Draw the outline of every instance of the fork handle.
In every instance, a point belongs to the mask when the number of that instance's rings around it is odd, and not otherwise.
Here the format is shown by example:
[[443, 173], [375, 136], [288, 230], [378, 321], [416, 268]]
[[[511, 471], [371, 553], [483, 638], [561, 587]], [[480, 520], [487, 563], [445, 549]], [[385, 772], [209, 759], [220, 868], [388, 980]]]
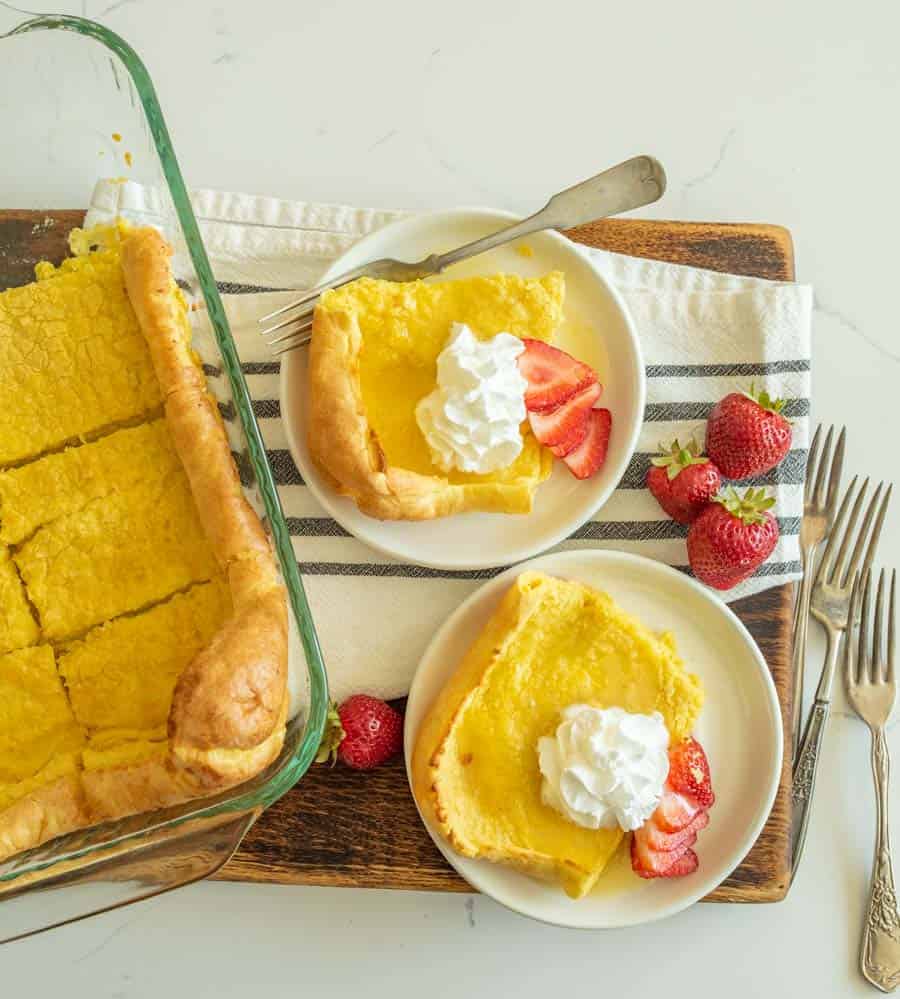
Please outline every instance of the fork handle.
[[423, 262], [429, 271], [437, 273], [458, 262], [529, 234], [546, 229], [566, 229], [601, 218], [641, 207], [659, 199], [665, 190], [666, 178], [661, 164], [652, 157], [644, 155], [632, 158], [553, 196], [541, 210], [526, 219], [441, 255], [435, 255]]
[[805, 662], [813, 578], [812, 569], [816, 546], [806, 546], [801, 549], [802, 573], [795, 611], [794, 630], [794, 639], [792, 651], [792, 734], [792, 758], [796, 762], [800, 746], [800, 738], [802, 729]]
[[791, 843], [792, 867], [792, 877], [796, 872], [804, 849], [817, 773], [820, 748], [830, 710], [830, 703], [826, 701], [816, 700], [806, 724], [794, 768], [791, 790], [792, 810]]
[[876, 793], [877, 819], [875, 853], [870, 891], [862, 937], [860, 960], [862, 973], [869, 982], [882, 991], [892, 992], [900, 982], [900, 916], [898, 916], [891, 857], [888, 810], [888, 791], [890, 775], [890, 758], [883, 725], [871, 728], [872, 739], [871, 760]]

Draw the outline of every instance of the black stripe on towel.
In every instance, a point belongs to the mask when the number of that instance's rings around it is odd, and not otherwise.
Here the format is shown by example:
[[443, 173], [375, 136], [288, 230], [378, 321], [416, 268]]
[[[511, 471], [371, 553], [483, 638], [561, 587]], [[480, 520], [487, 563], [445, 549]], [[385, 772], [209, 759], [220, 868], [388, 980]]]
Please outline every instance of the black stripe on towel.
[[[655, 521], [589, 521], [570, 535], [570, 539], [606, 541], [649, 541], [676, 540], [686, 537], [687, 526], [668, 519]], [[349, 533], [335, 521], [326, 517], [287, 517], [286, 522], [291, 536], [305, 538], [351, 537]], [[778, 518], [781, 536], [795, 535], [799, 533], [799, 518]]]
[[[651, 403], [646, 405], [644, 418], [646, 422], [683, 421], [699, 421], [707, 419], [714, 404], [705, 402], [677, 402], [673, 403]], [[276, 399], [253, 399], [253, 407], [257, 418], [277, 418], [281, 417], [280, 401]], [[787, 399], [783, 414], [789, 419], [795, 419], [809, 415], [809, 400], [800, 398]]]
[[[791, 450], [776, 468], [762, 475], [743, 480], [737, 484], [741, 486], [758, 486], [798, 485], [803, 484], [807, 450]], [[624, 475], [618, 484], [618, 488], [639, 489], [644, 487], [648, 470], [655, 453], [639, 453], [634, 454]]]
[[[444, 579], [485, 580], [493, 578], [509, 567], [458, 571], [440, 570], [408, 564], [353, 563], [349, 564], [328, 562], [297, 562], [300, 573], [307, 576], [351, 576], [360, 577], [417, 579]], [[753, 577], [765, 577], [800, 572], [800, 561], [765, 563], [753, 573]], [[694, 575], [688, 566], [674, 566], [687, 575]]]
[[285, 449], [275, 449], [266, 451], [272, 469], [274, 478], [277, 485], [306, 485], [289, 452]]
[[647, 378], [686, 377], [738, 377], [759, 376], [810, 371], [810, 361], [806, 359], [787, 360], [755, 363], [750, 362], [723, 364], [659, 365], [647, 365], [646, 370]]
[[[646, 370], [647, 378], [702, 377], [746, 377], [810, 371], [810, 361], [800, 359], [761, 363], [707, 364], [685, 365], [647, 365]], [[279, 361], [245, 362], [242, 366], [245, 374], [268, 374], [277, 373], [279, 369]], [[220, 373], [218, 369], [214, 369], [216, 374]]]
[[[766, 562], [757, 568], [752, 575], [754, 578], [784, 575], [791, 573], [799, 573], [801, 570], [801, 564], [799, 560], [787, 562]], [[685, 574], [693, 577], [693, 570], [687, 565], [679, 565], [674, 567]]]
[[277, 374], [280, 369], [280, 363], [276, 361], [264, 361], [262, 362], [248, 362], [242, 363], [242, 369], [245, 375]]
[[261, 293], [270, 293], [296, 290], [296, 289], [272, 287], [232, 282], [217, 282], [217, 288], [220, 294], [226, 294], [235, 295]]
[[276, 399], [252, 399], [253, 409], [257, 419], [271, 418], [280, 418], [281, 414], [280, 401]]
[[300, 573], [309, 576], [344, 576], [387, 577], [414, 579], [454, 579], [483, 580], [490, 579], [504, 571], [507, 566], [488, 569], [451, 571], [434, 569], [410, 564], [376, 563], [297, 562]]
[[[742, 481], [739, 486], [757, 486], [798, 485], [803, 483], [806, 457], [807, 452], [803, 450], [792, 450], [775, 469], [763, 475]], [[276, 485], [305, 485], [286, 448], [266, 451], [274, 473]], [[632, 458], [626, 471], [617, 487], [628, 489], [644, 489], [647, 472], [655, 453], [636, 453]]]
[[296, 517], [288, 516], [285, 518], [290, 536], [298, 537], [339, 537], [346, 538], [352, 536], [335, 521], [330, 518], [308, 517]]
[[[715, 403], [703, 402], [676, 402], [672, 403], [648, 403], [645, 409], [645, 422], [706, 420]], [[790, 398], [785, 401], [783, 413], [788, 419], [794, 419], [808, 415], [810, 408], [809, 400], [804, 398]]]

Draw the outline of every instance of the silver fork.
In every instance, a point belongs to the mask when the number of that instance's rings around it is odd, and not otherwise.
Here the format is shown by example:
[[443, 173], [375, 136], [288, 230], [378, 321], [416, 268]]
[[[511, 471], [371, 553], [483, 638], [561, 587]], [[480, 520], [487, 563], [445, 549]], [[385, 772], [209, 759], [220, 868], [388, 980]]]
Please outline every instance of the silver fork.
[[816, 430], [811, 443], [807, 462], [804, 489], [804, 506], [799, 538], [802, 572], [800, 587], [795, 609], [792, 671], [793, 685], [793, 754], [798, 753], [803, 713], [803, 683], [815, 555], [819, 546], [829, 532], [833, 522], [844, 457], [846, 429], [841, 427], [833, 457], [831, 451], [835, 427], [829, 427], [819, 459], [819, 447], [822, 428], [821, 424]]
[[665, 191], [666, 181], [664, 170], [656, 159], [646, 155], [632, 158], [553, 196], [541, 210], [521, 221], [443, 254], [433, 254], [417, 262], [407, 263], [388, 258], [377, 260], [348, 271], [328, 282], [318, 285], [296, 300], [258, 319], [261, 326], [279, 318], [277, 324], [266, 326], [262, 331], [277, 356], [309, 342], [315, 305], [322, 292], [365, 276], [394, 281], [411, 281], [437, 274], [451, 265], [514, 240], [545, 229], [563, 230], [601, 218], [641, 207], [657, 201]]
[[[869, 899], [862, 935], [860, 959], [862, 975], [873, 985], [884, 992], [892, 992], [900, 981], [900, 916], [897, 911], [891, 857], [888, 810], [888, 793], [890, 774], [890, 759], [884, 728], [895, 702], [895, 637], [894, 633], [896, 570], [892, 572], [891, 578], [887, 625], [884, 620], [885, 571], [880, 572], [875, 603], [874, 620], [871, 624], [871, 654], [869, 650], [871, 570], [867, 570], [863, 579], [855, 579], [850, 606], [850, 619], [854, 619], [860, 590], [862, 591], [857, 650], [849, 631], [844, 650], [844, 676], [848, 698], [855, 711], [868, 726], [871, 736], [871, 761], [876, 793], [877, 819], [875, 852]], [[883, 644], [885, 632], [887, 639], [886, 654]]]
[[792, 849], [792, 872], [796, 873], [801, 858], [807, 831], [823, 733], [830, 710], [832, 687], [841, 638], [848, 626], [853, 577], [862, 564], [862, 573], [871, 568], [893, 487], [879, 484], [870, 500], [858, 532], [856, 528], [869, 486], [867, 478], [857, 492], [857, 478], [853, 477], [846, 491], [827, 542], [816, 577], [811, 600], [811, 612], [826, 629], [827, 651], [813, 706], [807, 720], [793, 772], [791, 845]]

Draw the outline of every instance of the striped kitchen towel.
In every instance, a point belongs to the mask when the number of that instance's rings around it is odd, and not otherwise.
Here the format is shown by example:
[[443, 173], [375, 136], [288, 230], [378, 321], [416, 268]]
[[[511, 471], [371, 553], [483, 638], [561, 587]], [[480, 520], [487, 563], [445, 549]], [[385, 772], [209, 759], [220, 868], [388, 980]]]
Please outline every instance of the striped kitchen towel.
[[[447, 572], [401, 563], [348, 536], [321, 508], [305, 486], [289, 455], [280, 417], [278, 368], [260, 338], [255, 319], [293, 297], [291, 292], [271, 290], [308, 288], [351, 243], [403, 214], [197, 190], [192, 200], [235, 335], [327, 661], [333, 693], [337, 698], [361, 689], [389, 698], [404, 694], [422, 652], [437, 627], [465, 596], [498, 570]], [[646, 471], [659, 442], [700, 432], [711, 405], [728, 392], [755, 382], [788, 401], [786, 411], [794, 426], [793, 449], [777, 469], [752, 483], [773, 487], [782, 538], [771, 557], [752, 578], [725, 595], [730, 601], [798, 577], [798, 537], [809, 415], [811, 290], [805, 286], [732, 276], [586, 249], [591, 259], [622, 292], [640, 333], [648, 374], [647, 410], [637, 450], [616, 492], [595, 519], [583, 525], [559, 548], [602, 547], [638, 552], [686, 570], [685, 528], [666, 518], [644, 486]], [[119, 214], [147, 224], [157, 220], [161, 209], [154, 191], [133, 183], [101, 182], [95, 192], [87, 222], [107, 221]]]

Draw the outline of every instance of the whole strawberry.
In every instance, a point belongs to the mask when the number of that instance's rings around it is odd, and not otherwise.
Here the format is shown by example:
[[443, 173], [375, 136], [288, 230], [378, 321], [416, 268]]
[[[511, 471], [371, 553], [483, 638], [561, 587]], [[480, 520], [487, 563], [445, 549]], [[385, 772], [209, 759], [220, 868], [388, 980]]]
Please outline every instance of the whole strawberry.
[[731, 393], [714, 406], [708, 418], [706, 438], [706, 451], [725, 477], [738, 480], [765, 473], [776, 466], [789, 451], [792, 438], [792, 427], [782, 412], [784, 400], [773, 400], [765, 390], [756, 393], [752, 384], [749, 393]]
[[400, 751], [403, 738], [403, 717], [383, 700], [364, 694], [350, 696], [339, 708], [330, 707], [325, 733], [316, 758], [319, 763], [337, 758], [354, 769], [370, 769], [379, 765]]
[[665, 512], [679, 523], [687, 524], [692, 522], [717, 493], [720, 487], [721, 479], [718, 468], [709, 458], [700, 456], [697, 442], [692, 438], [684, 447], [676, 439], [668, 449], [661, 445], [662, 456], [653, 458], [652, 465], [647, 474], [647, 486]]
[[769, 555], [776, 545], [779, 535], [778, 523], [769, 511], [776, 501], [763, 490], [748, 489], [742, 499], [732, 487], [708, 505], [690, 527], [687, 539], [688, 559], [696, 577], [711, 587], [722, 590], [729, 589], [748, 577]]

